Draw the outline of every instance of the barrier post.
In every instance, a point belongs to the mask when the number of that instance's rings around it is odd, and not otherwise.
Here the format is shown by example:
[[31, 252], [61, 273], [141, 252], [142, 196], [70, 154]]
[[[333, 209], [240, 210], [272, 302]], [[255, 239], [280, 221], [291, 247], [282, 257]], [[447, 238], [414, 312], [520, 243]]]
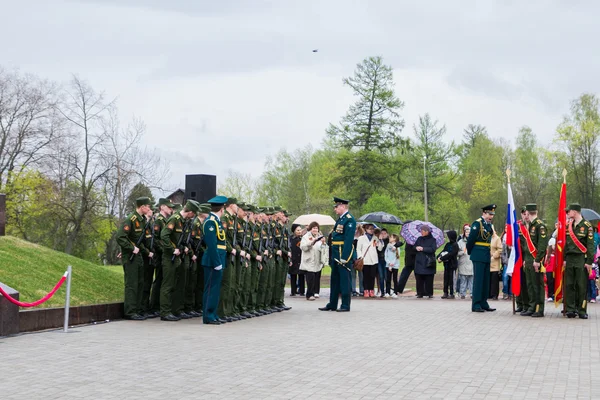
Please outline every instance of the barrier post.
[[63, 332], [67, 333], [68, 329], [69, 318], [70, 300], [71, 279], [72, 273], [72, 266], [70, 265], [69, 264], [67, 272], [68, 274], [67, 278], [66, 295], [65, 307], [64, 318], [64, 323]]

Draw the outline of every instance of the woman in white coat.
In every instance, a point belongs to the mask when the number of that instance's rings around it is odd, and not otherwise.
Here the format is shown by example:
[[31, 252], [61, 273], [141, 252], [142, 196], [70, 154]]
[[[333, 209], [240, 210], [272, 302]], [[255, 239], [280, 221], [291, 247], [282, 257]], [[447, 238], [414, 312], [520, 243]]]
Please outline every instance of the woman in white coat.
[[319, 231], [319, 223], [313, 222], [307, 226], [307, 232], [302, 238], [300, 245], [300, 249], [302, 250], [300, 270], [305, 271], [307, 287], [306, 295], [306, 299], [311, 301], [315, 300], [315, 292], [317, 285], [317, 274], [323, 267], [323, 265], [328, 264], [329, 253], [325, 238]]
[[356, 251], [358, 259], [362, 258], [364, 260], [363, 269], [363, 275], [364, 297], [375, 297], [374, 288], [376, 274], [379, 261], [377, 250], [383, 250], [383, 244], [374, 234], [374, 226], [371, 224], [364, 224], [365, 234], [358, 238]]

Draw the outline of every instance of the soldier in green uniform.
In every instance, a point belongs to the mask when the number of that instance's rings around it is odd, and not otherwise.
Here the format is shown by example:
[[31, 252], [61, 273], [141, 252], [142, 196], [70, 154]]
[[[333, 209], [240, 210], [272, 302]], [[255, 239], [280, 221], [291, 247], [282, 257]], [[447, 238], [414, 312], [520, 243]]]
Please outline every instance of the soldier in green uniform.
[[204, 275], [204, 271], [200, 261], [206, 248], [203, 238], [203, 227], [204, 223], [208, 218], [211, 211], [211, 205], [207, 203], [200, 204], [200, 213], [197, 222], [200, 226], [196, 231], [196, 235], [194, 238], [194, 252], [196, 256], [197, 273], [196, 276], [197, 281], [196, 288], [194, 295], [193, 310], [201, 316], [203, 312]]
[[247, 318], [253, 318], [255, 315], [249, 311], [249, 301], [251, 289], [252, 267], [252, 230], [254, 225], [250, 220], [250, 214], [252, 207], [247, 204], [243, 203], [239, 205], [244, 215], [244, 220], [242, 224], [241, 235], [239, 242], [241, 250], [240, 258], [242, 265], [242, 272], [240, 281], [240, 296], [238, 306], [238, 313]]
[[144, 251], [142, 251], [143, 265], [143, 286], [141, 303], [142, 311], [141, 315], [147, 318], [154, 318], [158, 316], [150, 310], [150, 299], [151, 289], [155, 271], [155, 267], [154, 258], [155, 254], [154, 233], [154, 208], [150, 206], [145, 216], [146, 222], [144, 229]]
[[198, 297], [197, 292], [201, 291], [200, 285], [203, 284], [203, 277], [201, 280], [198, 276], [203, 276], [203, 272], [198, 265], [200, 260], [202, 240], [202, 224], [211, 208], [206, 208], [202, 205], [199, 205], [199, 209], [197, 217], [193, 219], [190, 227], [191, 233], [189, 246], [190, 250], [185, 256], [186, 262], [185, 267], [187, 272], [186, 281], [184, 304], [183, 312], [194, 317], [201, 317], [201, 300], [199, 304], [200, 308], [200, 312], [196, 311], [198, 306], [196, 303]]
[[[516, 313], [520, 313], [529, 310], [529, 298], [527, 290], [527, 280], [526, 275], [522, 267], [521, 269], [521, 285], [520, 292], [519, 296], [516, 296], [515, 299], [517, 307], [515, 310]], [[524, 232], [527, 228], [528, 224], [526, 217], [526, 209], [524, 205], [521, 209], [521, 219], [519, 222], [519, 238], [521, 250], [522, 251], [527, 248], [526, 242], [524, 236]]]
[[276, 224], [276, 234], [275, 238], [277, 246], [276, 256], [275, 254], [277, 271], [276, 275], [274, 295], [274, 306], [284, 311], [292, 309], [290, 306], [285, 305], [285, 286], [287, 279], [289, 261], [291, 257], [289, 247], [288, 237], [286, 231], [287, 218], [284, 213], [284, 211], [280, 206], [276, 206], [274, 216]]
[[218, 313], [222, 321], [229, 322], [239, 321], [239, 318], [235, 317], [233, 307], [235, 282], [236, 268], [239, 263], [238, 250], [233, 243], [234, 227], [237, 223], [237, 207], [236, 205], [237, 199], [230, 197], [225, 205], [226, 207], [221, 218], [221, 222], [226, 234], [227, 258], [227, 262], [223, 267], [222, 279], [220, 289], [221, 289]]
[[[351, 269], [352, 257], [355, 250], [353, 244], [354, 236], [356, 229], [356, 222], [353, 216], [349, 212], [348, 207], [349, 201], [334, 196], [333, 200], [335, 204], [334, 208], [335, 212], [339, 217], [334, 226], [332, 233], [331, 251], [332, 257], [330, 261], [331, 267], [330, 297], [329, 303], [324, 307], [318, 309], [322, 311], [328, 311], [349, 312], [351, 300]], [[342, 297], [342, 303], [338, 310], [338, 304], [340, 293]]]
[[268, 221], [267, 228], [267, 245], [268, 255], [265, 260], [265, 264], [267, 271], [267, 282], [265, 298], [265, 303], [266, 309], [272, 312], [280, 312], [283, 310], [275, 306], [273, 299], [273, 293], [275, 289], [275, 277], [277, 268], [275, 256], [277, 250], [275, 237], [276, 235], [276, 224], [274, 220], [274, 214], [275, 212], [273, 207], [267, 207], [266, 213]]
[[162, 264], [163, 274], [163, 281], [161, 286], [160, 307], [161, 320], [166, 321], [177, 321], [182, 318], [190, 318], [187, 314], [179, 316], [173, 314], [178, 311], [179, 305], [175, 296], [183, 296], [183, 293], [176, 293], [177, 290], [182, 291], [181, 282], [177, 288], [178, 279], [180, 283], [182, 279], [176, 275], [183, 273], [181, 268], [182, 262], [182, 256], [186, 253], [186, 248], [182, 244], [184, 237], [184, 224], [189, 220], [195, 216], [199, 209], [199, 204], [192, 200], [188, 200], [184, 208], [174, 214], [167, 220], [167, 224], [162, 230], [160, 235], [163, 252]]
[[487, 301], [489, 296], [490, 282], [490, 263], [491, 259], [490, 246], [493, 233], [493, 226], [491, 222], [495, 214], [496, 205], [492, 204], [482, 208], [483, 212], [482, 217], [473, 222], [469, 236], [466, 245], [467, 251], [473, 264], [474, 276], [472, 299], [472, 312], [496, 311], [490, 307]]
[[152, 201], [147, 197], [141, 197], [136, 199], [136, 210], [127, 216], [121, 225], [117, 233], [117, 242], [121, 248], [124, 274], [124, 314], [126, 319], [137, 320], [145, 320], [141, 304], [143, 288], [143, 264], [142, 253], [145, 248], [143, 243], [143, 239], [145, 235], [144, 229], [146, 222], [144, 216], [149, 210]]
[[262, 208], [254, 207], [250, 216], [250, 220], [254, 225], [252, 233], [252, 248], [251, 257], [253, 268], [251, 274], [251, 291], [249, 303], [250, 303], [249, 308], [255, 316], [262, 316], [268, 314], [267, 312], [262, 310], [261, 294], [260, 290], [261, 284], [261, 279], [264, 283], [263, 272], [263, 260], [264, 252], [263, 248], [264, 240], [264, 232], [265, 232], [263, 219]]
[[163, 275], [162, 266], [162, 256], [163, 258], [162, 242], [160, 239], [160, 233], [165, 226], [168, 219], [172, 214], [174, 205], [169, 199], [164, 198], [160, 198], [157, 205], [159, 211], [158, 215], [156, 215], [153, 228], [154, 232], [154, 251], [153, 261], [155, 264], [155, 275], [151, 290], [150, 303], [150, 312], [156, 316], [160, 316], [160, 294]]
[[257, 291], [257, 307], [260, 313], [264, 315], [273, 313], [267, 305], [267, 297], [269, 276], [269, 272], [268, 258], [270, 254], [268, 248], [267, 249], [269, 239], [268, 226], [270, 222], [267, 214], [268, 210], [261, 206], [260, 212], [258, 216], [260, 224], [259, 231], [259, 236], [257, 246], [258, 257], [257, 258], [260, 272], [259, 277]]
[[206, 248], [203, 254], [201, 262], [204, 272], [204, 280], [205, 284], [204, 288], [203, 307], [203, 324], [221, 325], [217, 310], [219, 302], [221, 280], [227, 256], [226, 236], [223, 225], [221, 223], [221, 218], [227, 198], [223, 196], [216, 196], [208, 201], [211, 206], [211, 211], [203, 226], [203, 232]]
[[595, 252], [594, 239], [594, 231], [592, 225], [581, 216], [581, 206], [577, 203], [573, 203], [568, 206], [566, 210], [568, 214], [565, 249], [564, 272], [564, 299], [567, 318], [573, 318], [578, 315], [582, 319], [588, 319], [587, 308], [587, 292], [588, 278], [591, 273], [593, 260]]
[[530, 203], [525, 206], [526, 210], [526, 219], [528, 222], [528, 228], [525, 234], [525, 247], [522, 247], [524, 258], [524, 268], [526, 276], [527, 291], [529, 295], [529, 308], [521, 313], [522, 316], [544, 317], [545, 291], [545, 284], [544, 282], [545, 270], [541, 263], [545, 256], [548, 242], [547, 229], [545, 225], [537, 216], [537, 204]]
[[245, 222], [246, 216], [246, 211], [244, 211], [243, 203], [239, 201], [236, 205], [237, 209], [236, 210], [238, 217], [235, 223], [234, 229], [235, 233], [235, 241], [234, 246], [238, 251], [237, 257], [238, 257], [236, 270], [235, 271], [235, 285], [233, 289], [233, 308], [234, 316], [240, 319], [245, 319], [250, 317], [243, 314], [245, 306], [242, 306], [242, 298], [245, 298], [243, 291], [246, 273], [249, 269], [246, 256], [246, 250], [243, 245], [245, 233], [244, 228], [248, 228]]

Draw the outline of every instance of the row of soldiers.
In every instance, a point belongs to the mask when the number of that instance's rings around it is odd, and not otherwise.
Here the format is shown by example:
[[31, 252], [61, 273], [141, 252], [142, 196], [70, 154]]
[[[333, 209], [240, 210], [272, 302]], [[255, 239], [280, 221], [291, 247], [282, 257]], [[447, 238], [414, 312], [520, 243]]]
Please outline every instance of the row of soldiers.
[[[117, 241], [121, 248], [125, 283], [124, 312], [126, 319], [143, 320], [160, 316], [161, 320], [170, 321], [200, 317], [203, 313], [203, 304], [210, 293], [205, 293], [205, 288], [212, 289], [205, 280], [201, 260], [206, 248], [204, 227], [207, 220], [218, 219], [224, 231], [224, 244], [227, 255], [218, 291], [218, 323], [226, 323], [291, 309], [284, 302], [285, 285], [290, 257], [288, 221], [289, 214], [280, 207], [257, 207], [239, 202], [233, 198], [223, 198], [225, 209], [221, 214], [222, 205], [202, 204], [189, 199], [184, 206], [176, 205], [167, 199], [161, 198], [155, 208], [148, 197], [136, 198], [136, 210], [127, 216], [118, 230]], [[219, 209], [220, 219], [215, 213]]]

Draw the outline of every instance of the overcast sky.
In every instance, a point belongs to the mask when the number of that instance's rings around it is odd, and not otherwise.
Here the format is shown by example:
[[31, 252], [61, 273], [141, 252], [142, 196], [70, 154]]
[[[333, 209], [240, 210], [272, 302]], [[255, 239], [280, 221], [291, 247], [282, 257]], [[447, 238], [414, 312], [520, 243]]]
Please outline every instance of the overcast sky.
[[528, 124], [543, 142], [548, 144], [571, 101], [583, 92], [600, 92], [600, 53], [598, 49], [600, 3], [580, 0], [426, 1], [268, 0], [171, 0], [0, 0], [2, 11], [0, 65], [64, 82], [75, 72], [107, 95], [117, 97], [122, 120], [138, 115], [147, 123], [147, 142], [152, 146], [159, 142], [163, 157], [170, 161], [172, 175], [167, 188], [184, 187], [185, 173], [211, 173], [223, 179], [229, 169], [260, 176], [266, 156], [274, 154], [281, 148], [291, 150], [311, 144], [318, 148], [329, 122], [338, 122], [352, 101], [351, 91], [340, 83], [367, 56], [381, 55], [394, 68], [397, 96], [406, 103], [403, 115], [407, 124], [403, 134], [412, 136], [412, 126], [426, 111], [448, 127], [448, 140], [461, 140], [462, 131], [469, 123], [486, 125], [491, 136], [515, 139], [520, 126]]

